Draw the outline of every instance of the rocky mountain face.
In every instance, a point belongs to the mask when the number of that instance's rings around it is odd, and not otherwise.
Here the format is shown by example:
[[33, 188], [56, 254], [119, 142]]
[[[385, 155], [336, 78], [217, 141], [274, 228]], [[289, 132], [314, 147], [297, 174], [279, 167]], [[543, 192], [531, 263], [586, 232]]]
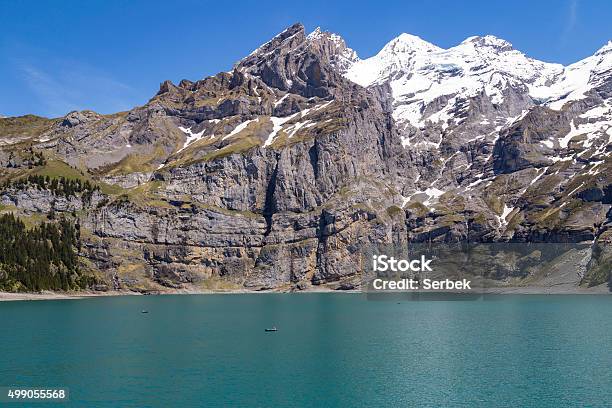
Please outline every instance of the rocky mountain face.
[[[593, 248], [587, 261], [599, 265], [594, 274], [578, 268], [571, 284], [596, 285], [609, 281], [612, 210], [611, 154], [612, 130], [612, 42], [585, 60], [566, 67], [530, 59], [503, 40], [491, 36], [470, 38], [447, 51], [406, 33], [395, 38], [373, 57], [361, 60], [338, 35], [317, 30], [307, 36], [302, 25], [296, 23], [237, 63], [231, 71], [196, 81], [164, 82], [151, 101], [130, 111], [105, 116], [90, 111], [74, 112], [56, 120], [30, 116], [0, 119], [0, 161], [4, 182], [0, 197], [3, 212], [10, 211], [34, 222], [52, 211], [72, 218], [81, 225], [83, 268], [100, 278], [99, 289], [161, 290], [165, 288], [302, 290], [319, 284], [341, 289], [359, 286], [360, 250], [369, 244], [419, 242], [589, 242]], [[86, 179], [100, 188], [88, 196], [59, 196], [51, 190], [14, 181], [32, 175]], [[509, 273], [499, 279], [534, 279]]]

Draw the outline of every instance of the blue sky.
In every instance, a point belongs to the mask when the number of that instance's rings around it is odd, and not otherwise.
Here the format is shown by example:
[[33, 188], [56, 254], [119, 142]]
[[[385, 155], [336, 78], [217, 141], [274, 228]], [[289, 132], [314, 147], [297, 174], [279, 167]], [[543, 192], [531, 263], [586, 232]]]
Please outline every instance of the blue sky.
[[98, 1], [44, 0], [34, 1], [0, 0], [0, 115], [19, 115], [30, 113], [51, 117], [63, 115], [71, 110], [90, 109], [103, 113], [110, 113], [141, 105], [154, 95], [163, 80], [197, 79], [230, 69], [233, 63], [294, 22], [302, 22], [309, 32], [318, 26], [339, 33], [362, 58], [375, 54], [388, 41], [403, 32], [413, 34], [442, 47], [450, 47], [473, 35], [492, 34], [510, 41], [518, 49], [535, 58], [567, 64], [590, 55], [612, 38], [612, 2], [607, 0], [505, 1], [333, 1], [327, 0], [270, 2], [254, 1]]

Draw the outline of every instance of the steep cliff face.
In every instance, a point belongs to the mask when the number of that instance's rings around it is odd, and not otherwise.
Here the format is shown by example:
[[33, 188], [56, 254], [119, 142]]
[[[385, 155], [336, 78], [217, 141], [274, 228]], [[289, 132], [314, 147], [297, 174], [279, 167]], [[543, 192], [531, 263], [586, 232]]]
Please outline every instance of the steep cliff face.
[[[5, 184], [0, 195], [4, 210], [35, 219], [52, 211], [78, 220], [82, 228], [82, 266], [100, 277], [108, 287], [155, 290], [171, 287], [233, 289], [303, 289], [324, 283], [334, 288], [352, 288], [359, 284], [360, 249], [369, 244], [434, 241], [552, 241], [573, 242], [609, 240], [611, 191], [609, 176], [611, 83], [606, 47], [587, 62], [566, 68], [529, 59], [505, 42], [491, 37], [473, 37], [452, 50], [443, 50], [414, 37], [401, 35], [370, 60], [360, 60], [338, 35], [316, 30], [307, 36], [302, 25], [293, 25], [237, 63], [232, 71], [197, 81], [165, 82], [148, 104], [113, 116], [79, 111], [55, 120], [32, 117], [0, 119], [3, 144], [0, 154]], [[87, 180], [99, 187], [92, 193], [61, 194], [46, 187], [14, 182], [31, 174]], [[563, 84], [587, 71], [589, 77], [580, 89]], [[605, 273], [588, 281], [592, 285], [607, 279]]]

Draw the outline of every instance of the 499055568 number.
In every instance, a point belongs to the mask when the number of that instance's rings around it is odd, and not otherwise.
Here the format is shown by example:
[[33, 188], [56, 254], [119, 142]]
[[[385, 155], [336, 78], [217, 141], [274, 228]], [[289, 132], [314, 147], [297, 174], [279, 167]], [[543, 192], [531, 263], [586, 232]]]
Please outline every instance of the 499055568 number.
[[43, 400], [62, 401], [68, 400], [68, 390], [65, 388], [31, 388], [9, 387], [2, 387], [0, 390], [0, 402], [27, 401]]

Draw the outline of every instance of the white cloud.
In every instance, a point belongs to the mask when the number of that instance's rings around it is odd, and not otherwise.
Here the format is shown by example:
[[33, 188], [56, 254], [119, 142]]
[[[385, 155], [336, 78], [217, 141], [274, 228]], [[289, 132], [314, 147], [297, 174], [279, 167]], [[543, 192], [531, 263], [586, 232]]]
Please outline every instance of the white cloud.
[[40, 103], [43, 110], [42, 114], [53, 117], [64, 116], [68, 111], [90, 109], [102, 113], [110, 113], [130, 109], [132, 104], [128, 101], [133, 100], [134, 90], [129, 86], [114, 79], [104, 72], [90, 65], [76, 61], [59, 59], [47, 60], [44, 64], [24, 57], [13, 61], [22, 79], [30, 92]]
[[568, 21], [566, 29], [569, 31], [573, 30], [577, 20], [577, 14], [578, 0], [571, 0], [569, 7], [569, 14]]
[[576, 25], [578, 17], [578, 4], [579, 0], [570, 0], [568, 4], [567, 18], [561, 39], [562, 44], [566, 42], [568, 37], [574, 29]]

